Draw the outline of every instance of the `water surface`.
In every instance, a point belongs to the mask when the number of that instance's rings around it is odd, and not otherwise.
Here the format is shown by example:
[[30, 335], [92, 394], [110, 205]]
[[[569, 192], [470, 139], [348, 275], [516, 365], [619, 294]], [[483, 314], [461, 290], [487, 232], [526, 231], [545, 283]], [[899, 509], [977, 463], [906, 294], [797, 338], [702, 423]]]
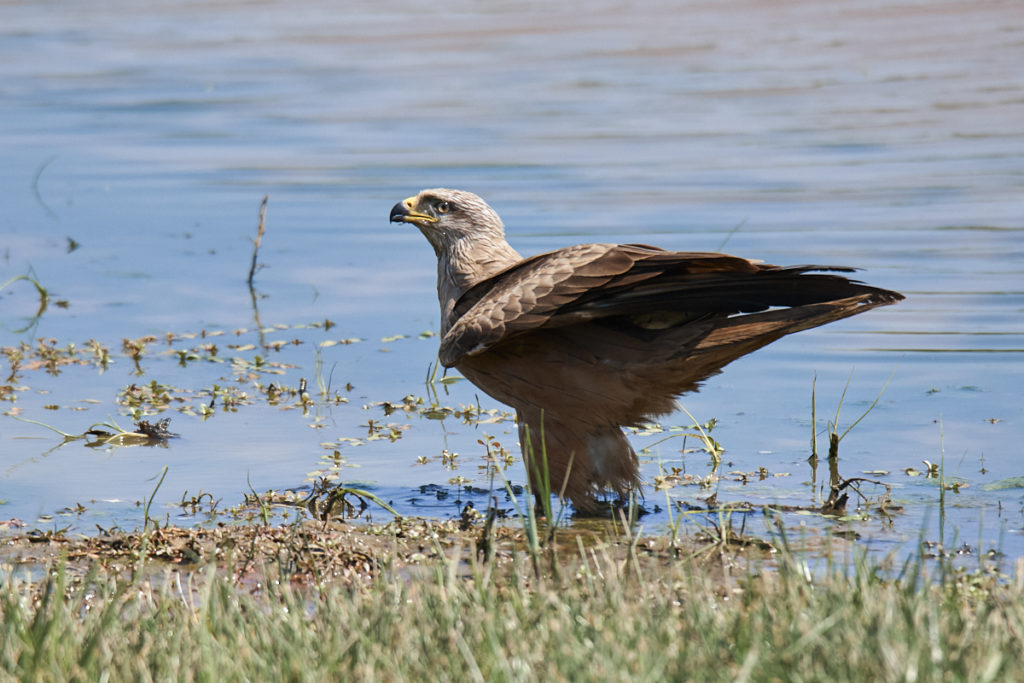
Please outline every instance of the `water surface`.
[[[431, 396], [424, 382], [436, 353], [438, 320], [433, 253], [416, 231], [386, 223], [391, 205], [424, 187], [450, 186], [479, 192], [504, 216], [511, 243], [526, 255], [580, 241], [631, 241], [689, 250], [721, 250], [778, 263], [832, 263], [859, 266], [864, 280], [906, 293], [906, 302], [787, 339], [740, 361], [682, 402], [698, 420], [718, 419], [714, 435], [727, 450], [720, 474], [766, 470], [768, 478], [727, 476], [708, 489], [682, 485], [666, 494], [647, 488], [646, 530], [664, 529], [673, 500], [695, 505], [715, 491], [721, 501], [811, 505], [822, 498], [822, 472], [809, 469], [812, 381], [816, 384], [819, 442], [846, 389], [839, 421], [843, 430], [885, 389], [878, 406], [841, 442], [840, 472], [886, 481], [903, 512], [848, 523], [870, 548], [912, 547], [918, 537], [1024, 553], [1024, 489], [1019, 485], [1024, 337], [1024, 129], [1024, 16], [997, 2], [839, 3], [596, 3], [585, 14], [544, 4], [460, 2], [440, 10], [391, 1], [349, 6], [306, 0], [294, 3], [9, 2], [0, 7], [0, 183], [0, 280], [31, 273], [53, 296], [41, 317], [33, 287], [22, 280], [0, 291], [0, 346], [101, 342], [114, 354], [111, 366], [21, 371], [0, 415], [0, 517], [44, 528], [134, 527], [164, 465], [169, 469], [153, 507], [168, 519], [191, 523], [172, 503], [202, 490], [231, 505], [250, 489], [301, 489], [335, 449], [349, 466], [341, 473], [408, 513], [448, 516], [488, 498], [449, 482], [490, 487], [481, 470], [484, 432], [515, 451], [511, 422], [476, 426], [384, 411], [379, 402]], [[96, 421], [132, 422], [117, 397], [126, 387], [154, 382], [178, 389], [182, 399], [163, 412], [179, 437], [158, 448], [86, 448], [9, 413], [79, 433]], [[318, 356], [325, 385], [348, 403], [316, 401], [306, 410], [259, 401], [254, 382], [316, 386]], [[671, 466], [701, 478], [712, 472], [706, 457], [674, 438], [652, 448], [642, 467], [648, 481]], [[278, 361], [282, 375], [203, 359], [179, 366], [177, 352], [215, 343], [219, 357]], [[245, 282], [260, 200], [270, 196], [255, 302]], [[440, 405], [500, 408], [467, 383], [440, 386]], [[247, 393], [253, 404], [199, 414], [215, 385]], [[120, 345], [151, 334], [140, 376]], [[940, 462], [944, 479], [958, 484], [942, 498], [938, 480], [904, 473]], [[370, 421], [395, 424], [401, 437], [371, 440]], [[818, 517], [789, 515], [791, 524], [830, 530]], [[457, 469], [447, 468], [441, 450], [459, 453]], [[268, 352], [260, 343], [299, 341]], [[665, 436], [636, 436], [638, 448]], [[663, 425], [689, 424], [680, 413]]]

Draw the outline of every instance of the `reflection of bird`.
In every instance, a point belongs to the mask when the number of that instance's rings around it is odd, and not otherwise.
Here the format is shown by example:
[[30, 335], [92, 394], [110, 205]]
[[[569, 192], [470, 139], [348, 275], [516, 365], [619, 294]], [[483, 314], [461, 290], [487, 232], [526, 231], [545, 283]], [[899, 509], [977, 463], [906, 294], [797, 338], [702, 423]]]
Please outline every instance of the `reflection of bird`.
[[490, 396], [516, 408], [521, 443], [531, 479], [536, 486], [542, 449], [548, 463], [551, 489], [570, 499], [578, 511], [592, 513], [600, 508], [594, 496], [607, 487], [622, 496], [638, 483], [637, 459], [622, 430], [675, 410], [675, 396], [693, 389], [728, 363], [790, 333], [807, 329], [902, 300], [902, 295], [820, 271], [850, 272], [850, 268], [823, 266], [777, 267], [719, 253], [672, 252], [645, 245], [588, 244], [573, 246], [523, 259], [505, 240], [502, 220], [479, 196], [463, 191], [433, 188], [394, 205], [389, 220], [414, 224], [427, 238], [438, 257], [438, 293], [442, 312], [440, 360], [445, 367], [454, 367]]

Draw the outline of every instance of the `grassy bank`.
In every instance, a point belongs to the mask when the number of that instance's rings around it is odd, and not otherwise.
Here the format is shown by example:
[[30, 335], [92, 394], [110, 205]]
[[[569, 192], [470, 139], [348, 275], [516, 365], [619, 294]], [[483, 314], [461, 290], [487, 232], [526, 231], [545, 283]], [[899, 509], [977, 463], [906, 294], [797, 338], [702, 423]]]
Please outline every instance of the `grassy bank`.
[[643, 550], [643, 544], [568, 542], [556, 562], [541, 562], [541, 572], [522, 553], [501, 551], [489, 562], [477, 562], [457, 539], [445, 549], [436, 539], [420, 536], [421, 552], [398, 539], [379, 541], [367, 555], [375, 558], [357, 578], [297, 582], [269, 567], [261, 580], [240, 580], [230, 567], [212, 561], [188, 571], [164, 569], [142, 573], [100, 571], [98, 562], [84, 575], [57, 566], [43, 579], [21, 582], [9, 566], [0, 573], [0, 677], [24, 680], [326, 680], [1011, 680], [1024, 678], [1024, 563], [1018, 561], [1013, 577], [963, 572], [942, 564], [907, 568], [893, 576], [864, 561], [810, 571], [798, 560], [783, 556], [769, 572], [750, 569], [766, 559], [752, 558], [736, 577], [719, 558], [701, 563]]

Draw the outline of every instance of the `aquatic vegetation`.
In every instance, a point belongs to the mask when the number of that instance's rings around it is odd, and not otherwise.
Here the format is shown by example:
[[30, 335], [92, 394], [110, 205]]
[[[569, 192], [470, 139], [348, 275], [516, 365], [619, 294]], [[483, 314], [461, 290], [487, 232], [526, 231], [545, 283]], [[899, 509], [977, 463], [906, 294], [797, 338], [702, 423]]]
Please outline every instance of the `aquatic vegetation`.
[[[14, 382], [5, 385], [0, 395], [13, 404], [34, 385], [33, 371], [55, 377], [69, 367], [91, 367], [101, 374], [125, 363], [135, 376], [140, 370], [148, 377], [120, 386], [112, 403], [136, 425], [129, 429], [118, 426], [112, 418], [82, 430], [61, 424], [64, 418], [26, 421], [47, 427], [64, 437], [56, 449], [83, 438], [90, 447], [109, 449], [136, 446], [167, 446], [172, 435], [167, 415], [208, 420], [220, 413], [235, 413], [261, 406], [299, 413], [304, 424], [317, 431], [333, 428], [332, 408], [349, 405], [354, 386], [338, 376], [337, 363], [326, 368], [324, 351], [332, 346], [356, 343], [350, 338], [319, 338], [337, 327], [327, 319], [306, 324], [262, 326], [258, 329], [204, 330], [194, 333], [169, 332], [124, 340], [115, 348], [93, 339], [79, 345], [47, 338], [2, 349]], [[723, 528], [716, 515], [742, 509], [746, 512], [769, 509], [792, 513], [830, 516], [842, 520], [884, 518], [902, 509], [891, 500], [892, 484], [867, 476], [843, 478], [835, 470], [830, 500], [815, 504], [764, 505], [735, 498], [719, 504], [716, 494], [724, 484], [740, 485], [791, 476], [788, 471], [770, 471], [766, 465], [754, 470], [720, 467], [724, 446], [712, 437], [719, 423], [714, 418], [700, 422], [688, 413], [691, 423], [679, 425], [646, 424], [632, 431], [641, 457], [658, 460], [659, 468], [651, 480], [651, 490], [666, 495], [664, 505], [652, 504], [648, 510], [667, 514], [674, 536], [683, 522], [702, 528]], [[444, 432], [456, 425], [473, 428], [494, 425], [514, 429], [514, 415], [506, 409], [448, 401], [450, 391], [462, 381], [461, 376], [442, 376], [436, 362], [427, 369], [423, 395], [407, 394], [398, 399], [372, 400], [351, 408], [364, 410], [361, 420], [318, 441], [287, 499], [305, 500], [317, 486], [343, 485], [353, 472], [351, 449], [377, 444], [378, 449], [405, 439], [418, 421], [440, 423]], [[504, 499], [514, 507], [516, 485], [506, 479], [521, 457], [512, 437], [485, 431], [472, 439], [483, 448], [478, 452], [450, 448], [443, 440], [436, 449], [411, 455], [410, 464], [429, 465], [444, 473], [437, 496], [470, 491], [484, 517], [493, 506], [489, 491], [506, 489]], [[294, 355], [273, 358], [286, 347], [297, 348], [307, 344], [314, 345], [312, 368], [296, 365]], [[698, 451], [710, 456], [710, 470], [686, 468], [686, 457]], [[839, 441], [877, 404], [877, 400], [841, 435], [832, 420], [828, 425]], [[544, 509], [545, 519], [566, 520], [568, 509]], [[368, 499], [347, 497], [339, 509], [366, 511], [364, 506], [347, 502]], [[856, 495], [857, 509], [847, 514], [844, 504], [850, 495]], [[541, 482], [555, 495], [564, 482]], [[662, 462], [669, 444], [679, 460]], [[531, 524], [526, 506], [517, 513], [526, 526]], [[286, 334], [292, 340], [275, 345], [274, 334]], [[535, 537], [539, 548], [546, 535], [537, 528]], [[311, 514], [322, 514], [292, 504], [292, 515], [304, 509]], [[688, 491], [694, 491], [703, 502], [694, 503]], [[399, 333], [388, 339], [411, 338]], [[16, 404], [7, 414], [20, 412]]]
[[[571, 511], [542, 493], [549, 506], [540, 511], [520, 503], [521, 457], [516, 443], [514, 414], [505, 409], [467, 401], [463, 377], [443, 374], [437, 362], [428, 365], [422, 391], [382, 400], [354, 387], [345, 370], [343, 347], [360, 344], [361, 338], [340, 334], [337, 323], [325, 318], [308, 323], [145, 335], [110, 344], [92, 338], [80, 344], [46, 337], [0, 348], [0, 376], [7, 376], [0, 388], [9, 415], [27, 418], [24, 407], [55, 412], [45, 420], [25, 420], [51, 429], [62, 437], [46, 454], [75, 441], [104, 451], [139, 446], [173, 447], [172, 418], [177, 422], [175, 431], [190, 431], [196, 423], [180, 422], [262, 410], [294, 411], [297, 423], [324, 435], [296, 447], [302, 451], [292, 488], [240, 494], [239, 504], [211, 505], [214, 494], [180, 494], [176, 507], [180, 516], [188, 510], [199, 524], [295, 518], [363, 518], [380, 511], [429, 509], [429, 514], [456, 518], [465, 525], [512, 517], [527, 530], [538, 562]], [[837, 457], [830, 458], [829, 487], [818, 502], [768, 505], [762, 492], [746, 498], [743, 488], [792, 476], [791, 466], [736, 467], [725, 461], [717, 419], [698, 420], [686, 412], [688, 424], [646, 424], [630, 431], [642, 460], [658, 462], [643, 500], [623, 501], [607, 510], [616, 519], [625, 515], [624, 534], [644, 512], [660, 515], [673, 540], [687, 529], [719, 545], [746, 543], [748, 519], [759, 514], [809, 515], [838, 524], [890, 519], [904, 510], [904, 502], [893, 502], [893, 482], [888, 472], [861, 472], [859, 476], [840, 476]], [[353, 448], [384, 449], [421, 436], [433, 423], [439, 426], [435, 445], [411, 452], [408, 464], [426, 466], [423, 486], [412, 487], [402, 500], [373, 501], [372, 485], [352, 482], [364, 453], [354, 458]], [[58, 392], [46, 401], [19, 399], [34, 394], [45, 377], [71, 381], [71, 369], [80, 376], [91, 371], [110, 382], [124, 377], [107, 395], [85, 399]], [[83, 427], [75, 425], [61, 409], [94, 410], [107, 405], [132, 421], [132, 427], [121, 427], [116, 416]], [[839, 410], [827, 426], [836, 446], [877, 404], [881, 394], [848, 428], [838, 429]], [[431, 338], [429, 333], [380, 336], [384, 343]], [[92, 506], [87, 500], [81, 511], [63, 510], [80, 526]], [[463, 429], [471, 436], [453, 447], [446, 434]], [[565, 483], [541, 479], [539, 485], [554, 496]], [[942, 480], [946, 491], [960, 492], [960, 480], [949, 476]], [[706, 454], [708, 467], [694, 465], [693, 454]], [[925, 476], [938, 476], [937, 469], [925, 462]], [[815, 406], [812, 399], [812, 433], [817, 437]], [[902, 475], [911, 479], [917, 472], [908, 466]], [[733, 493], [719, 500], [718, 494], [731, 486]], [[857, 534], [856, 530], [836, 528], [835, 533]], [[202, 439], [202, 433], [191, 432], [189, 439]], [[846, 389], [837, 402], [842, 408]]]
[[[32, 328], [39, 320], [46, 311], [50, 298], [50, 294], [47, 288], [44, 287], [34, 275], [19, 275], [10, 278], [0, 285], [0, 292], [15, 282], [24, 281], [29, 282], [36, 290], [39, 300], [38, 309], [22, 328], [14, 330], [15, 334], [20, 334]], [[66, 302], [59, 302], [57, 303], [66, 306]]]

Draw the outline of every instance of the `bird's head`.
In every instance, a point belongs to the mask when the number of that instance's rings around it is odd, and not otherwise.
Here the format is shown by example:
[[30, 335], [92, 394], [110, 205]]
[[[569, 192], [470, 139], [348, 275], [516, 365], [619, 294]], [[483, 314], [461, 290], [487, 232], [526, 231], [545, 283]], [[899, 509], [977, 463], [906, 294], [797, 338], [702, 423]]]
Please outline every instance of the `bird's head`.
[[425, 190], [396, 204], [390, 212], [390, 222], [412, 223], [424, 234], [439, 256], [457, 247], [461, 241], [504, 243], [504, 226], [497, 213], [478, 196], [469, 192], [441, 188]]

